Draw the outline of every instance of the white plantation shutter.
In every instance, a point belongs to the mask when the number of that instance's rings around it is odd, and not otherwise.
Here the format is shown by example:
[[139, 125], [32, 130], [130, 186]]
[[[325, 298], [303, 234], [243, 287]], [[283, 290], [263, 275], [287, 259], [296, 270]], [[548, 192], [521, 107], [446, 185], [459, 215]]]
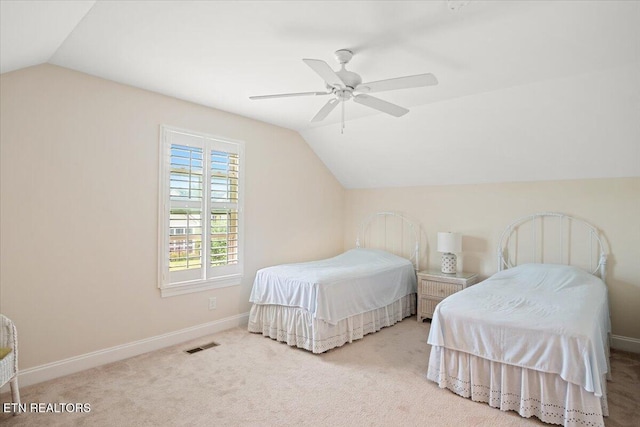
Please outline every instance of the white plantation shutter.
[[242, 143], [162, 126], [161, 132], [161, 182], [160, 231], [160, 287], [164, 295], [176, 294], [238, 284], [242, 273], [241, 233], [242, 225]]

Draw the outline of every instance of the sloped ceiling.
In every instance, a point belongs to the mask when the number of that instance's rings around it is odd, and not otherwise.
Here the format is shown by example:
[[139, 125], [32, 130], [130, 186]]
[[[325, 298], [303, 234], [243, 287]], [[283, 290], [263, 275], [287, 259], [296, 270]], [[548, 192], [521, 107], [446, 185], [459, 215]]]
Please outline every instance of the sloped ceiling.
[[[339, 1], [233, 1], [95, 1], [2, 1], [0, 66], [3, 73], [46, 62], [297, 130], [345, 187], [352, 188], [640, 175], [640, 126], [637, 119], [640, 101], [640, 2], [633, 1]], [[339, 108], [320, 124], [308, 122], [328, 99], [319, 96], [251, 101], [249, 95], [325, 90], [323, 82], [301, 59], [318, 58], [338, 68], [332, 53], [344, 47], [356, 53], [347, 67], [369, 81], [429, 72], [438, 76], [438, 86], [381, 93], [376, 96], [411, 109], [408, 115], [396, 119], [352, 102], [345, 103], [345, 131], [341, 133]], [[604, 120], [606, 131], [593, 124], [593, 116]], [[601, 145], [609, 154], [608, 160], [602, 161]]]
[[0, 1], [0, 72], [2, 73], [30, 66], [48, 62], [60, 46], [92, 7], [96, 1]]

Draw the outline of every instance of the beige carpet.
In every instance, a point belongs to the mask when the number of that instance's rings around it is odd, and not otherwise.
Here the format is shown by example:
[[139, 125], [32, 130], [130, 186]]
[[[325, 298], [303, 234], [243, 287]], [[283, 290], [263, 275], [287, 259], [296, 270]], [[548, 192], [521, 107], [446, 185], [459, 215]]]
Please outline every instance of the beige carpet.
[[[82, 414], [25, 413], [15, 417], [0, 412], [1, 426], [251, 426], [290, 425], [333, 426], [365, 425], [372, 426], [546, 426], [535, 418], [525, 419], [512, 412], [507, 413], [460, 397], [425, 379], [429, 350], [426, 340], [429, 323], [418, 324], [414, 317], [360, 340], [317, 356], [239, 328], [83, 372], [21, 389], [23, 403], [90, 403], [91, 412]], [[637, 426], [640, 419], [640, 355], [614, 351], [611, 358], [614, 381], [609, 383], [611, 416], [606, 421], [607, 426]], [[190, 355], [182, 351], [214, 340], [221, 345]], [[7, 402], [10, 395], [3, 394], [0, 401]]]

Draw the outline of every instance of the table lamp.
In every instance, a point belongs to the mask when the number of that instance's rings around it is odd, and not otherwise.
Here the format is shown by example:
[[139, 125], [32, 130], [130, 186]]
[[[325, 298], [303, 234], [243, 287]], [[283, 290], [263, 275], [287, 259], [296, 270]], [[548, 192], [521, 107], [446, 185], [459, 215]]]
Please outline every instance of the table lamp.
[[457, 265], [456, 252], [461, 252], [462, 246], [462, 236], [460, 233], [448, 232], [438, 232], [437, 237], [437, 251], [443, 253], [442, 256], [441, 272], [448, 274], [455, 274]]

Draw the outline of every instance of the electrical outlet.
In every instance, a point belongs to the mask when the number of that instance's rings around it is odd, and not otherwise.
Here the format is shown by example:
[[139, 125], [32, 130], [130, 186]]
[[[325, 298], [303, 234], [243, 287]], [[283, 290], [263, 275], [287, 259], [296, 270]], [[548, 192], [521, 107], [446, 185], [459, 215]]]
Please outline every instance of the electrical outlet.
[[216, 297], [210, 297], [209, 300], [209, 310], [215, 310], [217, 307], [217, 302]]

